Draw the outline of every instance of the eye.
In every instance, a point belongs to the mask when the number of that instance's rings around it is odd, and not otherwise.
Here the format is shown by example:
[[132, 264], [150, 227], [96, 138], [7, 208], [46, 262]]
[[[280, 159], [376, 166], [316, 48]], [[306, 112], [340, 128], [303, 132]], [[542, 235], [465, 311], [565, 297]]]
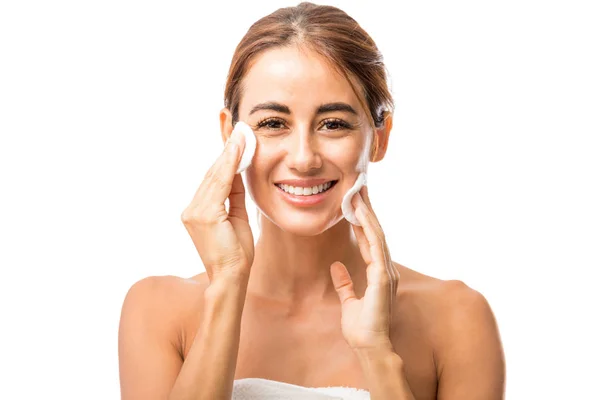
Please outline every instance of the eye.
[[350, 129], [351, 125], [342, 120], [338, 119], [328, 119], [323, 122], [323, 125], [327, 126], [329, 131], [330, 130], [335, 130]]
[[267, 118], [260, 121], [256, 124], [256, 127], [259, 128], [265, 127], [271, 130], [276, 130], [281, 128], [280, 124], [281, 125], [283, 125], [284, 121], [274, 118]]
[[[256, 124], [256, 129], [264, 128], [268, 130], [275, 131], [283, 129], [285, 126], [285, 121], [278, 118], [269, 117], [264, 119], [260, 121]], [[325, 131], [340, 131], [350, 129], [352, 128], [352, 125], [340, 119], [334, 118], [330, 118], [322, 122], [322, 126], [326, 127]]]

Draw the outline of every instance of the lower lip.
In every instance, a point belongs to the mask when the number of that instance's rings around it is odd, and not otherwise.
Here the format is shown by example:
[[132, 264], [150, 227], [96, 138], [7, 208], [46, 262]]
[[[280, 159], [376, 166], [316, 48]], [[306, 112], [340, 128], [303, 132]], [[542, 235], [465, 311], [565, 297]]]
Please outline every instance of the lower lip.
[[283, 198], [291, 204], [297, 206], [311, 206], [319, 203], [325, 200], [326, 197], [330, 194], [333, 189], [335, 184], [327, 190], [323, 192], [316, 194], [307, 196], [291, 194], [283, 190], [276, 185], [275, 186], [276, 190], [283, 196]]

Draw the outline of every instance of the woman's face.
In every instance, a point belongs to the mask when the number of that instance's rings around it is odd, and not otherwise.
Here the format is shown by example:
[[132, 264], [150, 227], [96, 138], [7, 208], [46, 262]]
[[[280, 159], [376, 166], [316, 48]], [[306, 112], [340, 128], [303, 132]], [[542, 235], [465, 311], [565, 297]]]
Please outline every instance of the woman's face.
[[[361, 106], [349, 83], [332, 69], [315, 53], [294, 48], [279, 48], [262, 53], [252, 64], [243, 82], [244, 88], [239, 110], [239, 119], [251, 126], [257, 138], [257, 146], [252, 165], [246, 171], [248, 193], [262, 213], [271, 221], [282, 229], [303, 236], [318, 235], [343, 219], [341, 204], [343, 196], [353, 185], [360, 172], [366, 172], [373, 131]], [[317, 194], [312, 192], [325, 189], [327, 184], [332, 187]], [[286, 181], [294, 187], [283, 186]]]

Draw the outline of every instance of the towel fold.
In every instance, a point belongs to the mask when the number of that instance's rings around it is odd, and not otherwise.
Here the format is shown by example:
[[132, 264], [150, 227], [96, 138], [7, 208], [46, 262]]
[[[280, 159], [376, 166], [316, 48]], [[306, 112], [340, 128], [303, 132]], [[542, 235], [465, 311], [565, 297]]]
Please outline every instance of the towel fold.
[[361, 389], [346, 387], [306, 387], [283, 382], [260, 378], [243, 378], [234, 380], [232, 400], [370, 400], [370, 395], [368, 391]]

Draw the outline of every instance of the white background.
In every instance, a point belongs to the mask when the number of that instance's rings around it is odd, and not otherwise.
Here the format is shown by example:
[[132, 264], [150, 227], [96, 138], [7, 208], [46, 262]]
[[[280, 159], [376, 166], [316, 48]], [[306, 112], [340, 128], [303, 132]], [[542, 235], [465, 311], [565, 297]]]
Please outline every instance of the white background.
[[[0, 398], [115, 399], [119, 397], [117, 335], [121, 304], [130, 285], [148, 275], [191, 276], [204, 270], [179, 217], [222, 147], [218, 118], [226, 75], [234, 48], [253, 21], [293, 1], [218, 2], [99, 1], [5, 1], [0, 4], [0, 252], [1, 362]], [[370, 194], [389, 241], [393, 258], [406, 266], [443, 279], [460, 279], [486, 296], [497, 317], [507, 358], [507, 399], [592, 398], [597, 392], [599, 346], [597, 281], [592, 277], [600, 266], [600, 145], [599, 12], [593, 1], [429, 1], [396, 3], [371, 0], [367, 2], [334, 1], [368, 31], [384, 54], [397, 107], [387, 158], [370, 166]]]

